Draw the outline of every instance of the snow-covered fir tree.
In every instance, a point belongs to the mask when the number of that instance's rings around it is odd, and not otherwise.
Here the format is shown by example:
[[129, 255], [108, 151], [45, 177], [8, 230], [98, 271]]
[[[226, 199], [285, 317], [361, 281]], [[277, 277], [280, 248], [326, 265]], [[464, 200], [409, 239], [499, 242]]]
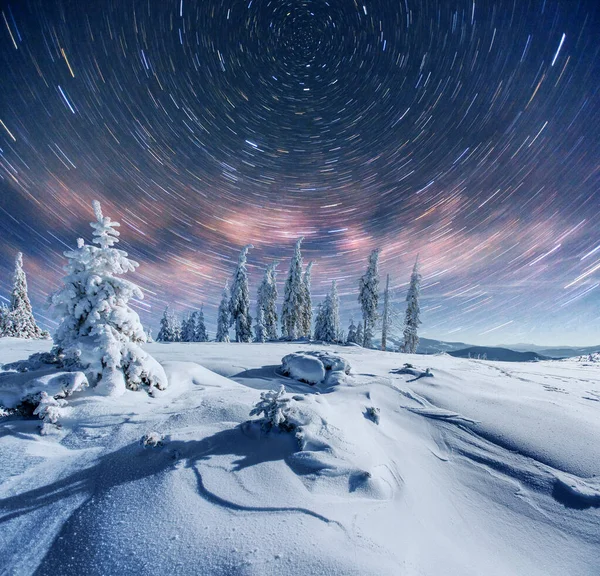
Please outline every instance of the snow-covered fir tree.
[[387, 348], [387, 339], [389, 331], [391, 327], [391, 315], [389, 297], [389, 292], [390, 276], [391, 275], [387, 274], [386, 283], [386, 287], [384, 293], [384, 301], [382, 321], [382, 336], [381, 347], [384, 352]]
[[200, 311], [194, 313], [196, 316], [195, 325], [194, 342], [208, 342], [209, 338], [205, 323], [204, 313], [202, 305]]
[[182, 340], [182, 321], [179, 317], [178, 315], [173, 314], [172, 321], [173, 328], [174, 332], [174, 342], [181, 342]]
[[339, 341], [340, 335], [339, 304], [339, 299], [337, 291], [337, 284], [334, 279], [330, 292], [326, 297], [323, 303], [319, 308], [315, 325], [314, 339], [320, 341], [333, 343]]
[[277, 339], [277, 320], [278, 322], [276, 302], [278, 294], [276, 283], [276, 268], [279, 262], [275, 261], [267, 267], [257, 293], [257, 315], [255, 329], [256, 341], [261, 342]]
[[216, 342], [229, 342], [229, 332], [230, 322], [229, 305], [230, 297], [227, 283], [223, 290], [220, 304], [218, 309]]
[[4, 332], [6, 336], [10, 336], [27, 339], [38, 339], [46, 336], [38, 326], [33, 315], [32, 307], [28, 295], [28, 291], [26, 275], [23, 269], [23, 256], [20, 251], [16, 256], [13, 280], [13, 286], [11, 294], [10, 308], [4, 319]]
[[379, 295], [379, 275], [378, 268], [379, 250], [374, 250], [370, 254], [366, 273], [360, 278], [359, 285], [359, 293], [358, 300], [361, 306], [363, 317], [363, 339], [362, 346], [370, 348], [372, 344], [373, 332], [377, 319], [377, 314]]
[[310, 339], [312, 326], [312, 308], [311, 285], [311, 273], [314, 262], [310, 261], [303, 275], [302, 291], [301, 327], [300, 331], [303, 338]]
[[230, 322], [234, 326], [236, 342], [251, 342], [252, 338], [250, 307], [250, 302], [247, 271], [247, 251], [254, 246], [248, 245], [241, 249], [236, 270], [233, 277], [231, 292], [229, 309], [230, 315]]
[[93, 204], [96, 221], [91, 223], [93, 230], [93, 245], [86, 245], [82, 239], [78, 240], [77, 249], [64, 253], [68, 260], [64, 287], [49, 297], [54, 317], [60, 321], [54, 337], [54, 353], [64, 366], [84, 372], [89, 382], [98, 392], [111, 395], [121, 395], [127, 387], [134, 390], [146, 385], [149, 392], [166, 388], [168, 382], [163, 367], [139, 346], [146, 338], [138, 314], [128, 306], [130, 298], [143, 299], [143, 293], [137, 285], [121, 277], [125, 273], [134, 271], [138, 264], [128, 258], [127, 253], [114, 247], [118, 240], [118, 223], [103, 215], [100, 205], [96, 200]]
[[157, 337], [157, 341], [162, 342], [178, 342], [179, 330], [177, 325], [178, 323], [175, 316], [170, 309], [170, 305], [167, 305], [160, 322], [160, 328]]
[[326, 324], [325, 315], [325, 307], [324, 302], [317, 305], [317, 310], [315, 318], [315, 323], [313, 335], [314, 340], [321, 341], [322, 337], [325, 332], [325, 322]]
[[410, 283], [406, 299], [407, 305], [404, 326], [404, 335], [403, 352], [412, 354], [416, 353], [419, 341], [418, 334], [418, 328], [421, 323], [420, 318], [420, 308], [419, 303], [421, 282], [422, 278], [420, 272], [419, 261], [417, 256], [411, 276]]
[[356, 333], [356, 343], [362, 346], [364, 341], [362, 323], [359, 322], [357, 326]]
[[282, 328], [282, 336], [287, 339], [294, 340], [301, 336], [302, 332], [303, 285], [303, 262], [301, 252], [301, 244], [304, 238], [300, 237], [296, 243], [284, 289], [284, 299], [281, 316]]
[[181, 324], [181, 336], [180, 340], [183, 342], [195, 342], [196, 327], [197, 317], [197, 312], [193, 312], [183, 317]]
[[346, 339], [346, 343], [349, 344], [356, 344], [358, 343], [357, 338], [357, 327], [354, 323], [354, 322], [353, 318], [351, 318]]
[[0, 303], [0, 337], [5, 337], [10, 335], [9, 332], [10, 328], [9, 319], [9, 314], [10, 312], [8, 306], [4, 303]]
[[257, 305], [256, 317], [254, 325], [255, 337], [254, 341], [259, 343], [263, 343], [267, 341], [265, 322], [264, 316], [264, 311], [261, 307]]

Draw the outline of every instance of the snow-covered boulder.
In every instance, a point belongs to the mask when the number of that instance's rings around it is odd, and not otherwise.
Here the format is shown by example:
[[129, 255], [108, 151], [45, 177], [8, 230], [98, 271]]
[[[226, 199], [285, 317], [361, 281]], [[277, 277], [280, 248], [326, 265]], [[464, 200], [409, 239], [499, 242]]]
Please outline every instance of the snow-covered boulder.
[[282, 360], [281, 372], [285, 375], [300, 381], [313, 385], [323, 384], [336, 385], [344, 381], [346, 375], [350, 373], [351, 368], [349, 363], [344, 359], [334, 354], [323, 351], [307, 351], [286, 355]]
[[325, 377], [325, 368], [323, 364], [318, 358], [304, 354], [298, 353], [286, 355], [282, 360], [281, 372], [285, 375], [300, 381], [313, 385], [321, 383]]

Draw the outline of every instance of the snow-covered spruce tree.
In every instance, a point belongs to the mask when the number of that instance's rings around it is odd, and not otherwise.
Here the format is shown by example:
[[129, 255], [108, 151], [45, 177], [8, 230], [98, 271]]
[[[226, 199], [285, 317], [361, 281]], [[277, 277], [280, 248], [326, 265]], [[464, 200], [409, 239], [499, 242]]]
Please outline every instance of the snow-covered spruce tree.
[[167, 305], [160, 322], [160, 329], [157, 337], [157, 341], [162, 342], [177, 342], [177, 329], [175, 316], [171, 311], [169, 305]]
[[9, 322], [9, 309], [5, 303], [0, 303], [0, 337], [4, 337], [9, 336], [10, 325]]
[[412, 354], [416, 353], [419, 341], [418, 334], [418, 328], [421, 323], [420, 318], [420, 308], [419, 304], [421, 280], [422, 278], [420, 273], [418, 256], [417, 256], [411, 276], [410, 283], [406, 299], [407, 305], [404, 326], [404, 335], [403, 352]]
[[340, 334], [339, 307], [339, 300], [337, 290], [337, 284], [335, 280], [332, 283], [331, 292], [326, 297], [323, 303], [319, 308], [315, 325], [315, 331], [314, 336], [315, 340], [332, 343], [338, 342]]
[[312, 260], [306, 268], [303, 278], [302, 287], [302, 300], [301, 323], [301, 336], [310, 340], [312, 325], [312, 309], [311, 286], [311, 273], [314, 262]]
[[336, 342], [340, 341], [340, 336], [341, 332], [339, 310], [339, 299], [336, 280], [333, 280], [332, 283], [330, 295], [331, 305], [327, 318], [327, 325], [331, 338], [327, 341]]
[[390, 327], [391, 327], [391, 315], [389, 299], [389, 292], [390, 276], [391, 275], [387, 274], [386, 283], [386, 287], [384, 293], [384, 303], [382, 321], [382, 338], [381, 345], [382, 351], [386, 351], [387, 347], [387, 339]]
[[182, 342], [182, 321], [178, 316], [173, 313], [172, 316], [172, 323], [174, 335], [174, 342]]
[[227, 283], [222, 291], [222, 298], [218, 310], [216, 342], [229, 342], [229, 331], [230, 323], [229, 304], [230, 298]]
[[274, 260], [266, 269], [257, 294], [257, 316], [255, 328], [256, 342], [263, 342], [277, 339], [277, 315], [276, 302], [278, 294], [276, 284], [276, 267], [279, 263]]
[[28, 295], [28, 291], [26, 275], [23, 269], [23, 256], [21, 252], [16, 255], [15, 268], [13, 279], [13, 287], [11, 295], [10, 311], [7, 317], [5, 328], [7, 335], [27, 339], [38, 339], [44, 337], [42, 331], [38, 326], [33, 315], [32, 307]]
[[250, 303], [247, 270], [247, 251], [254, 246], [246, 245], [240, 253], [237, 267], [233, 277], [229, 309], [230, 315], [230, 322], [235, 328], [235, 332], [236, 342], [251, 342], [252, 338], [250, 308]]
[[192, 312], [186, 316], [182, 319], [181, 328], [181, 342], [195, 342], [196, 327], [197, 319], [197, 312]]
[[254, 341], [258, 343], [263, 343], [267, 341], [266, 330], [264, 319], [264, 310], [258, 304], [257, 306], [256, 317], [254, 327], [255, 337]]
[[195, 327], [194, 342], [208, 342], [209, 338], [205, 323], [204, 313], [202, 305], [200, 311], [195, 313], [196, 315]]
[[363, 333], [363, 325], [359, 322], [357, 327], [356, 330], [356, 343], [362, 346], [364, 341], [365, 341]]
[[353, 318], [351, 318], [347, 336], [346, 341], [347, 344], [354, 344], [358, 343], [357, 340], [357, 328], [354, 322]]
[[362, 346], [369, 348], [372, 346], [373, 331], [376, 323], [379, 294], [379, 277], [378, 268], [379, 250], [374, 250], [370, 254], [366, 273], [360, 278], [359, 285], [359, 293], [358, 300], [361, 306], [363, 317], [363, 339]]
[[82, 239], [78, 240], [76, 249], [65, 253], [68, 261], [64, 286], [50, 297], [54, 317], [60, 321], [54, 337], [54, 354], [65, 367], [84, 372], [89, 382], [98, 392], [109, 395], [120, 395], [128, 388], [134, 390], [145, 385], [151, 394], [156, 389], [164, 389], [169, 384], [162, 365], [139, 347], [146, 339], [138, 314], [127, 305], [132, 297], [143, 299], [143, 293], [137, 285], [118, 276], [135, 270], [138, 264], [127, 257], [127, 253], [113, 247], [118, 241], [119, 232], [114, 229], [120, 225], [103, 216], [99, 202], [94, 201], [93, 205], [96, 219], [92, 224], [94, 245], [86, 245]]
[[315, 325], [313, 335], [314, 341], [323, 341], [323, 336], [325, 333], [325, 329], [326, 319], [325, 321], [326, 313], [325, 302], [317, 304], [317, 312], [315, 318]]
[[303, 304], [303, 279], [302, 275], [303, 263], [301, 252], [301, 244], [304, 237], [300, 237], [296, 242], [294, 251], [284, 289], [284, 299], [281, 316], [282, 328], [282, 336], [289, 340], [295, 340], [301, 335], [302, 327], [301, 317]]

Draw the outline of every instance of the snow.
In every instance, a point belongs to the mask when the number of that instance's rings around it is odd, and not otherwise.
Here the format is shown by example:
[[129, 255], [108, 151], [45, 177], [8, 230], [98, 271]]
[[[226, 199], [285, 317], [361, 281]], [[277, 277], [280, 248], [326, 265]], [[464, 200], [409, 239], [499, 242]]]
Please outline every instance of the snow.
[[283, 374], [300, 381], [310, 384], [317, 384], [322, 382], [325, 377], [325, 368], [323, 364], [318, 358], [298, 353], [294, 353], [286, 356], [282, 359], [282, 370]]
[[[6, 574], [190, 574], [467, 575], [587, 576], [600, 573], [600, 364], [575, 361], [508, 363], [374, 351], [355, 346], [326, 346], [303, 343], [173, 343], [142, 346], [163, 366], [170, 385], [154, 397], [128, 390], [119, 398], [98, 396], [91, 387], [73, 394], [56, 433], [40, 436], [40, 419], [0, 419], [0, 565]], [[285, 386], [285, 406], [293, 406], [294, 431], [264, 430], [250, 412], [264, 393]], [[301, 354], [344, 376], [335, 386], [312, 386], [280, 372], [283, 357]], [[0, 363], [6, 364], [49, 349], [51, 342], [0, 339]], [[407, 362], [415, 373], [398, 373]], [[429, 368], [435, 377], [417, 378]]]

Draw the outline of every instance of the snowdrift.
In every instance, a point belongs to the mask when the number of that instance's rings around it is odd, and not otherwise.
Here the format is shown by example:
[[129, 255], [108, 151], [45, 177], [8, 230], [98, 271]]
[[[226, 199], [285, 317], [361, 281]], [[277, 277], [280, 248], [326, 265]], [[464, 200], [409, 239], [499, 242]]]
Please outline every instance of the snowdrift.
[[[120, 398], [101, 397], [87, 389], [71, 396], [61, 431], [51, 437], [38, 435], [39, 420], [10, 417], [0, 420], [0, 567], [10, 575], [212, 574], [523, 575], [589, 576], [600, 573], [600, 365], [573, 361], [505, 364], [440, 356], [424, 357], [343, 347], [302, 344], [200, 344], [150, 344], [144, 348], [162, 363], [170, 386], [153, 397], [129, 390]], [[248, 415], [263, 393], [283, 386], [294, 411], [294, 431], [265, 431]], [[327, 373], [323, 357], [339, 357], [343, 376], [332, 387], [283, 373], [282, 358], [317, 358]], [[0, 340], [0, 363], [11, 362], [48, 349], [51, 343], [11, 340]]]

